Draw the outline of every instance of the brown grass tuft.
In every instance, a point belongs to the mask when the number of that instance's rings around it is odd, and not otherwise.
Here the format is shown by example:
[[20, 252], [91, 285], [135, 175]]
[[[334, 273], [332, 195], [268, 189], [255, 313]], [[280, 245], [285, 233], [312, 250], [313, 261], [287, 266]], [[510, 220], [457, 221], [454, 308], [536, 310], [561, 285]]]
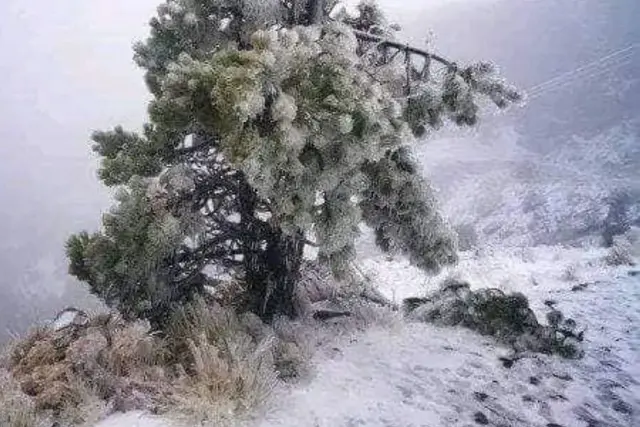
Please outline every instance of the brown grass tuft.
[[238, 317], [232, 310], [216, 305], [210, 306], [202, 300], [198, 300], [174, 313], [168, 332], [168, 343], [171, 353], [176, 359], [182, 372], [176, 384], [176, 388], [171, 403], [192, 422], [215, 422], [220, 423], [243, 414], [265, 401], [277, 382], [277, 376], [274, 370], [273, 352], [275, 339], [272, 332], [264, 324], [247, 321], [251, 316]]
[[92, 425], [111, 410], [151, 410], [161, 399], [167, 383], [167, 376], [161, 363], [164, 356], [163, 341], [149, 334], [149, 326], [142, 322], [129, 323], [114, 315], [95, 316], [86, 326], [78, 325], [57, 330], [47, 327], [36, 328], [25, 337], [10, 346], [3, 361], [6, 372], [18, 387], [10, 401], [7, 392], [0, 396], [0, 406], [10, 406], [16, 395], [30, 404], [35, 413], [53, 417], [58, 420], [77, 425]]
[[37, 414], [35, 403], [21, 391], [19, 384], [14, 380], [8, 371], [0, 367], [0, 426], [7, 427], [35, 427], [42, 425]]
[[67, 425], [93, 425], [111, 412], [136, 410], [179, 414], [179, 418], [194, 423], [231, 424], [266, 401], [280, 380], [293, 380], [306, 376], [310, 370], [310, 360], [317, 347], [345, 334], [351, 334], [372, 325], [383, 324], [395, 317], [389, 308], [377, 307], [362, 299], [358, 289], [342, 289], [317, 272], [305, 282], [307, 305], [310, 310], [327, 299], [350, 312], [351, 316], [324, 322], [314, 320], [311, 311], [297, 321], [279, 319], [267, 326], [253, 313], [237, 314], [232, 308], [224, 307], [214, 298], [196, 300], [175, 311], [162, 335], [152, 333], [147, 322], [128, 322], [113, 314], [100, 314], [88, 317], [88, 321], [56, 331], [49, 327], [35, 328], [24, 338], [11, 345], [6, 354], [0, 361], [0, 370], [11, 380], [0, 383], [0, 425], [12, 427], [36, 426], [38, 421], [49, 418]]

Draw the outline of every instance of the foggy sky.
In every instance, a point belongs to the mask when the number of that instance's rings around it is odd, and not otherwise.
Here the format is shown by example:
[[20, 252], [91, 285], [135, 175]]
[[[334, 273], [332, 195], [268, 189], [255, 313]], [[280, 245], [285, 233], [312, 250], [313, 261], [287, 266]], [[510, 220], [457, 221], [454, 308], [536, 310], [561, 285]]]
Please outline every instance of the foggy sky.
[[[140, 72], [132, 61], [132, 43], [147, 35], [147, 24], [159, 0], [32, 0], [1, 0], [0, 5], [0, 74], [2, 81], [0, 88], [0, 342], [5, 328], [21, 324], [17, 315], [26, 313], [27, 318], [50, 315], [46, 301], [40, 301], [37, 295], [61, 295], [71, 281], [65, 274], [63, 243], [69, 234], [85, 228], [94, 229], [99, 225], [100, 212], [109, 206], [108, 194], [95, 177], [95, 159], [90, 151], [89, 136], [92, 130], [108, 128], [118, 124], [137, 130], [145, 119], [147, 93]], [[639, 11], [633, 0], [608, 1], [548, 0], [515, 2], [507, 0], [462, 0], [412, 1], [380, 0], [389, 17], [404, 27], [403, 38], [420, 44], [433, 28], [437, 49], [449, 57], [465, 60], [491, 59], [502, 65], [503, 72], [511, 80], [525, 88], [555, 76], [635, 38], [633, 16]]]
[[63, 243], [70, 233], [86, 228], [95, 229], [99, 223], [101, 211], [109, 205], [107, 192], [95, 178], [96, 161], [90, 150], [89, 136], [92, 129], [107, 128], [119, 123], [137, 129], [144, 120], [146, 91], [140, 73], [133, 64], [131, 46], [134, 40], [145, 36], [147, 23], [156, 5], [156, 0], [83, 1], [79, 0], [34, 1], [4, 0], [0, 4], [0, 48], [3, 53], [0, 65], [0, 217], [0, 342], [6, 326], [13, 328], [22, 323], [14, 314], [22, 314], [30, 306], [27, 317], [52, 315], [45, 309], [48, 300], [60, 296], [71, 281], [65, 274]]

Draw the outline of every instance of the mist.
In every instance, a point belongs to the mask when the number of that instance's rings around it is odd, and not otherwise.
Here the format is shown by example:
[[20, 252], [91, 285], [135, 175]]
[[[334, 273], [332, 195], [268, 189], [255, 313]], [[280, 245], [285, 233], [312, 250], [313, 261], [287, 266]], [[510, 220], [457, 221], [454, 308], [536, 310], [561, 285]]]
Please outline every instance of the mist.
[[96, 178], [96, 160], [91, 153], [89, 135], [93, 129], [107, 128], [119, 123], [137, 129], [144, 119], [146, 90], [140, 73], [132, 61], [131, 44], [146, 35], [146, 25], [156, 6], [156, 0], [139, 1], [85, 2], [72, 0], [24, 2], [9, 0], [0, 4], [0, 46], [4, 53], [0, 66], [3, 84], [0, 88], [0, 233], [0, 342], [7, 337], [7, 331], [20, 332], [35, 321], [49, 318], [61, 307], [85, 299], [84, 289], [68, 277], [63, 245], [69, 234], [84, 228], [93, 229], [99, 226], [100, 215], [109, 205], [109, 195]]
[[[640, 181], [638, 143], [640, 120], [640, 56], [637, 48], [619, 60], [603, 62], [582, 72], [548, 82], [640, 41], [640, 29], [632, 18], [640, 15], [640, 6], [633, 0], [611, 2], [558, 0], [510, 2], [506, 0], [402, 1], [381, 0], [381, 4], [391, 19], [404, 27], [399, 38], [421, 46], [431, 41], [438, 52], [461, 62], [487, 60], [497, 63], [506, 78], [525, 91], [545, 83], [527, 103], [499, 115], [489, 113], [477, 130], [468, 132], [444, 130], [424, 141], [418, 153], [428, 176], [434, 181], [445, 212], [454, 226], [472, 226], [476, 239], [488, 244], [547, 244], [572, 243], [598, 232], [608, 213], [607, 197], [620, 191], [635, 194]], [[147, 95], [141, 74], [132, 61], [131, 43], [147, 34], [146, 24], [157, 5], [157, 0], [99, 1], [60, 0], [56, 2], [4, 0], [0, 6], [0, 45], [5, 53], [0, 63], [4, 83], [0, 89], [0, 236], [0, 342], [8, 337], [8, 331], [19, 333], [35, 321], [49, 318], [66, 305], [96, 306], [80, 285], [66, 274], [63, 243], [71, 232], [99, 227], [100, 213], [109, 207], [109, 194], [96, 178], [96, 160], [90, 149], [90, 131], [120, 125], [137, 130], [144, 121]], [[586, 156], [598, 147], [596, 158]]]

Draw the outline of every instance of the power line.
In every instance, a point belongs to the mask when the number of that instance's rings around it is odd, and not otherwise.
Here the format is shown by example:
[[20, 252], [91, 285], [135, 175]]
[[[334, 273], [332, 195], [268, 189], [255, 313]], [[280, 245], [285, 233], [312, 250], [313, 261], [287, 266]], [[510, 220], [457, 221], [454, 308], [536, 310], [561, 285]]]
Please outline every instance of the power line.
[[587, 80], [608, 73], [631, 63], [629, 56], [626, 61], [612, 64], [610, 66], [602, 68], [595, 68], [588, 71], [592, 72], [573, 76], [574, 77], [564, 81], [560, 81], [555, 84], [547, 86], [541, 89], [528, 93], [528, 99], [531, 100], [539, 97], [552, 90], [560, 89], [580, 79]]
[[[553, 78], [532, 87], [527, 91], [531, 97], [536, 97], [554, 87], [561, 87], [585, 75], [589, 76], [589, 72], [597, 70], [597, 73], [590, 76], [600, 75], [602, 71], [607, 71], [616, 68], [621, 65], [620, 63], [615, 63], [621, 60], [626, 60], [621, 64], [625, 65], [634, 53], [633, 51], [640, 43], [633, 43], [627, 47], [617, 50], [594, 61], [588, 63], [573, 70], [561, 74]], [[604, 64], [605, 68], [601, 68]]]
[[[577, 68], [561, 74], [553, 78], [541, 83], [534, 86], [529, 89], [530, 91], [534, 91], [548, 84], [553, 82], [583, 71], [583, 70], [587, 70], [595, 65], [598, 65], [606, 62], [612, 59], [616, 59], [615, 57], [621, 54], [632, 50], [637, 47], [639, 43], [634, 43], [626, 47], [613, 52], [613, 53], [607, 55]], [[625, 57], [629, 56], [629, 54], [622, 56]]]

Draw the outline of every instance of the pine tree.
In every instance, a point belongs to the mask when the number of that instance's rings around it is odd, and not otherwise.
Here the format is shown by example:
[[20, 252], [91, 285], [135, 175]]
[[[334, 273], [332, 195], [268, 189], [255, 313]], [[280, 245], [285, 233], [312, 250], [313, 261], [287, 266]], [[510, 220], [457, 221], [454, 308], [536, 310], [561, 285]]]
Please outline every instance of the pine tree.
[[305, 244], [317, 245], [320, 261], [328, 263], [338, 277], [349, 274], [361, 221], [373, 227], [382, 249], [403, 251], [420, 267], [431, 271], [456, 261], [455, 239], [439, 212], [428, 182], [419, 175], [417, 162], [412, 158], [411, 143], [449, 120], [460, 126], [473, 126], [478, 120], [478, 99], [486, 98], [502, 108], [520, 96], [501, 81], [488, 63], [462, 68], [440, 57], [394, 41], [395, 30], [374, 3], [362, 2], [355, 17], [337, 8], [334, 0], [166, 0], [151, 23], [151, 37], [135, 46], [135, 60], [146, 72], [145, 80], [153, 97], [149, 105], [149, 122], [141, 135], [119, 129], [93, 134], [94, 150], [103, 158], [99, 176], [106, 185], [120, 188], [114, 209], [103, 219], [103, 230], [90, 236], [86, 231], [70, 238], [67, 245], [71, 274], [88, 283], [90, 290], [130, 317], [146, 317], [160, 327], [173, 306], [186, 302], [212, 282], [207, 271], [225, 272], [240, 276], [248, 286], [248, 308], [268, 320], [277, 314], [296, 315], [293, 298]]

